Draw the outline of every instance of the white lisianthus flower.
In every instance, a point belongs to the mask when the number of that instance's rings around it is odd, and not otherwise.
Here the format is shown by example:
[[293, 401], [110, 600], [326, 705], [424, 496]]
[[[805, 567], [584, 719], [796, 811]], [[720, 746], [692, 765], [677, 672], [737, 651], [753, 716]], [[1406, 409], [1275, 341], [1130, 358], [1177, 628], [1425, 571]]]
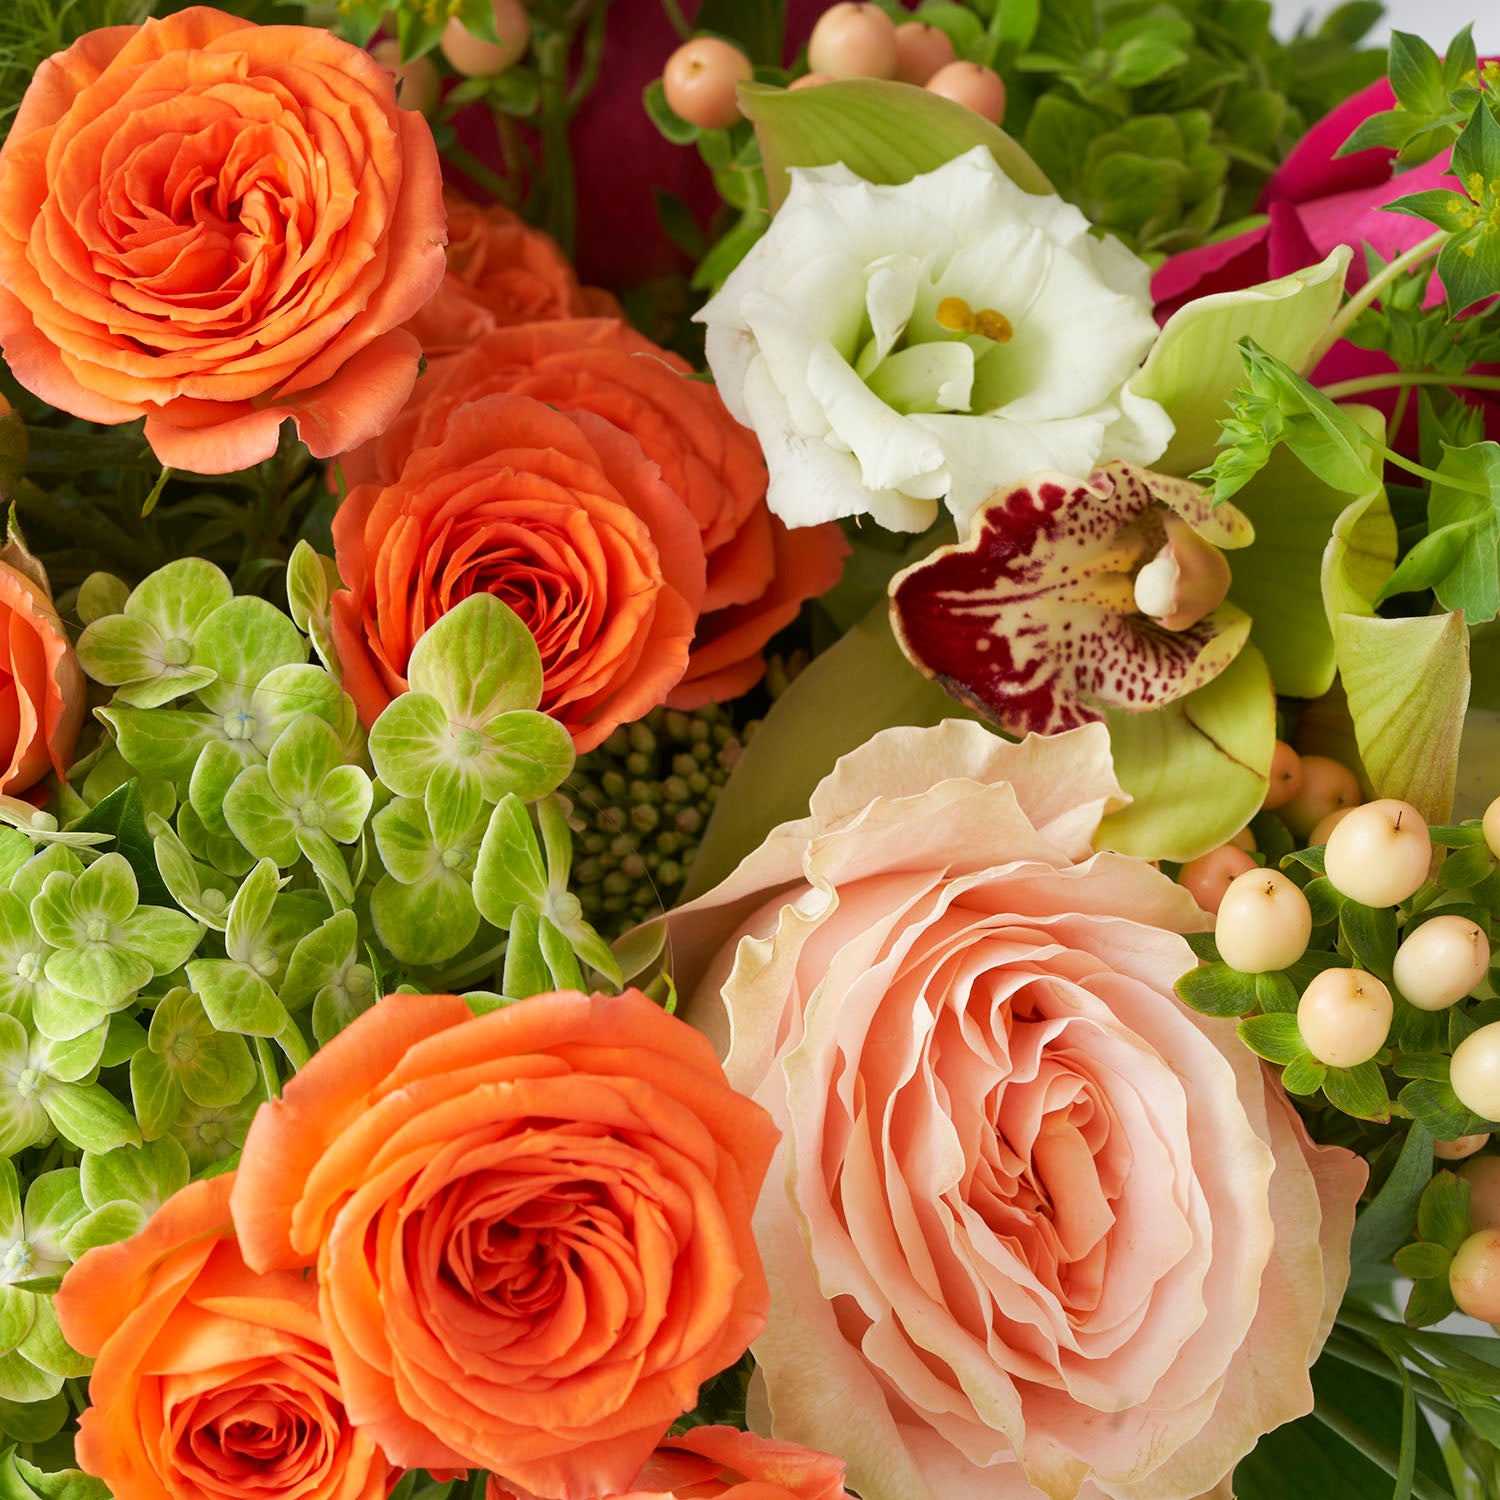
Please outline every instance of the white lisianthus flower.
[[904, 185], [871, 185], [841, 165], [793, 171], [791, 191], [768, 231], [697, 317], [707, 325], [708, 362], [730, 412], [757, 432], [769, 464], [769, 508], [791, 527], [864, 513], [891, 530], [923, 531], [945, 501], [962, 529], [987, 495], [1043, 469], [1085, 478], [1099, 462], [1119, 458], [1146, 465], [1166, 448], [1173, 426], [1162, 406], [1123, 390], [1156, 337], [1147, 266], [1116, 240], [1094, 238], [1082, 213], [1056, 196], [1027, 194], [1008, 179], [981, 146]]

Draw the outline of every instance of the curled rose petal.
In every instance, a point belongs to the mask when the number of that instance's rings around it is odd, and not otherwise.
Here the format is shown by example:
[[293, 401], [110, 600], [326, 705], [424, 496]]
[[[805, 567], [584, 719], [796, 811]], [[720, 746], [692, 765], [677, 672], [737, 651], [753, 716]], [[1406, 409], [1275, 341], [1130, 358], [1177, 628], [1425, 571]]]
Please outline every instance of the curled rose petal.
[[1248, 639], [1250, 619], [1227, 602], [1174, 629], [1140, 611], [1135, 579], [1169, 545], [1169, 521], [1184, 523], [1206, 549], [1245, 546], [1254, 536], [1248, 520], [1230, 505], [1209, 506], [1199, 485], [1123, 463], [1110, 463], [1084, 481], [1043, 473], [996, 493], [976, 514], [967, 541], [941, 548], [895, 576], [890, 585], [892, 627], [902, 648], [917, 668], [1012, 733], [1051, 732], [1102, 719], [1104, 706], [1144, 711], [1181, 698], [1215, 677], [1233, 660]]

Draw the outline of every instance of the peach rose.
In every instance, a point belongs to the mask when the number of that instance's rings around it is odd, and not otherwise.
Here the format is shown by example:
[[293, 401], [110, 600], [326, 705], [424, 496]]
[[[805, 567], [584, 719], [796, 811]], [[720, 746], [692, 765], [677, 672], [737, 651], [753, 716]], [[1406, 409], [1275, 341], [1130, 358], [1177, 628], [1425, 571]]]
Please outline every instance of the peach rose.
[[580, 753], [598, 745], [618, 724], [635, 720], [660, 703], [683, 676], [704, 590], [704, 556], [692, 515], [628, 433], [588, 411], [561, 412], [530, 398], [501, 394], [454, 406], [406, 454], [393, 480], [356, 485], [341, 504], [332, 523], [338, 567], [347, 587], [332, 597], [332, 630], [347, 689], [367, 726], [406, 684], [405, 673], [412, 647], [432, 622], [473, 592], [489, 591], [515, 610], [536, 637], [544, 672], [541, 708], [567, 726]]
[[0, 794], [16, 795], [27, 791], [53, 771], [61, 779], [66, 775], [86, 709], [86, 680], [53, 602], [44, 570], [14, 537], [0, 552]]
[[0, 152], [0, 343], [18, 381], [56, 407], [96, 423], [123, 423], [145, 416], [145, 437], [165, 465], [212, 473], [243, 469], [274, 453], [282, 421], [291, 419], [314, 456], [329, 457], [375, 435], [396, 415], [414, 385], [421, 348], [401, 326], [427, 300], [443, 276], [444, 222], [437, 151], [423, 117], [397, 108], [392, 76], [364, 53], [320, 28], [256, 25], [201, 6], [133, 26], [95, 30], [39, 67]]
[[736, 1360], [765, 1322], [766, 1291], [749, 1219], [777, 1135], [763, 1111], [730, 1089], [706, 1039], [634, 990], [616, 998], [554, 992], [476, 1017], [454, 996], [389, 996], [332, 1040], [257, 1118], [246, 1142], [232, 1207], [247, 1261], [266, 1270], [317, 1265], [321, 1308], [349, 1411], [397, 1464], [409, 1467], [483, 1466], [538, 1494], [580, 1500], [624, 1489], [706, 1379]]
[[591, 411], [631, 434], [694, 516], [708, 563], [700, 623], [686, 672], [668, 697], [670, 707], [689, 709], [738, 696], [752, 688], [766, 670], [762, 649], [771, 636], [791, 622], [806, 599], [820, 595], [838, 582], [849, 548], [836, 524], [788, 530], [765, 505], [766, 468], [754, 436], [730, 417], [713, 385], [693, 379], [691, 366], [616, 319], [579, 319], [500, 329], [477, 339], [464, 352], [439, 362], [421, 382], [409, 406], [386, 433], [340, 461], [347, 484], [393, 478], [414, 446], [429, 444], [457, 404], [499, 391], [525, 395], [562, 409]]
[[438, 290], [405, 326], [420, 340], [424, 352], [432, 362], [462, 352], [494, 329], [557, 319], [622, 316], [619, 304], [608, 291], [580, 286], [576, 273], [556, 241], [503, 205], [478, 206], [451, 190], [444, 197], [448, 222], [447, 269]]
[[1313, 1146], [1278, 1085], [1225, 1023], [1194, 1015], [1173, 998], [1173, 982], [1196, 961], [1181, 935], [1205, 920], [1185, 891], [1142, 861], [1089, 849], [1102, 813], [1122, 803], [1102, 725], [1011, 745], [974, 723], [953, 720], [931, 729], [887, 730], [844, 759], [816, 790], [807, 819], [780, 826], [719, 888], [667, 917], [674, 974], [693, 1020], [725, 1043], [729, 1079], [766, 1106], [785, 1132], [755, 1224], [773, 1296], [770, 1325], [754, 1351], [767, 1383], [773, 1434], [845, 1457], [851, 1486], [868, 1500], [1183, 1499], [1215, 1489], [1263, 1433], [1311, 1409], [1310, 1374], [1347, 1282], [1353, 1215], [1367, 1169], [1351, 1152]]
[[116, 1500], [241, 1499], [251, 1493], [273, 1500], [383, 1500], [395, 1477], [370, 1437], [349, 1425], [318, 1314], [316, 1285], [296, 1271], [254, 1275], [242, 1261], [230, 1224], [231, 1174], [190, 1185], [165, 1203], [135, 1238], [89, 1251], [69, 1272], [54, 1303], [69, 1342], [96, 1360], [75, 1449], [81, 1468], [105, 1481]]
[[[788, 1443], [775, 1442], [728, 1426], [698, 1426], [677, 1437], [666, 1439], [649, 1459], [627, 1493], [609, 1500], [846, 1500], [841, 1460]], [[487, 1488], [487, 1500], [538, 1500], [492, 1477]]]

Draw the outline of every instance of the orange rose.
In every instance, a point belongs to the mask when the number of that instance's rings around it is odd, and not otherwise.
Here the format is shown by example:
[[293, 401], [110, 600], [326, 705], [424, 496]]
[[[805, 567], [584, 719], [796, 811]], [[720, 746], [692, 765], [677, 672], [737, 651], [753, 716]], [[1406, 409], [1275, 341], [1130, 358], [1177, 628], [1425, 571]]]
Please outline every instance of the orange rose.
[[53, 603], [44, 571], [19, 543], [13, 539], [0, 553], [0, 795], [26, 792], [53, 770], [61, 780], [66, 774], [86, 710], [86, 681]]
[[455, 996], [391, 995], [333, 1039], [254, 1121], [231, 1204], [246, 1260], [265, 1270], [317, 1265], [320, 1305], [349, 1412], [395, 1463], [409, 1467], [483, 1466], [539, 1494], [580, 1500], [625, 1489], [705, 1379], [735, 1361], [764, 1325], [767, 1295], [749, 1219], [777, 1136], [765, 1113], [729, 1088], [708, 1040], [634, 990], [616, 998], [554, 992], [475, 1017]]
[[296, 1271], [255, 1275], [245, 1266], [233, 1236], [228, 1206], [234, 1177], [227, 1175], [190, 1185], [165, 1203], [135, 1238], [90, 1251], [68, 1272], [54, 1304], [68, 1341], [96, 1361], [75, 1447], [81, 1468], [105, 1481], [117, 1500], [241, 1499], [252, 1492], [269, 1500], [384, 1500], [394, 1475], [370, 1437], [349, 1425], [318, 1315], [316, 1285]]
[[[611, 1500], [846, 1500], [843, 1462], [835, 1457], [789, 1443], [773, 1441], [727, 1426], [699, 1426], [662, 1443], [633, 1482], [629, 1492]], [[487, 1500], [536, 1500], [492, 1477], [488, 1485]]]
[[666, 701], [675, 708], [690, 709], [747, 692], [765, 671], [762, 649], [771, 636], [791, 622], [805, 599], [821, 594], [837, 582], [849, 547], [834, 524], [789, 531], [765, 505], [766, 469], [754, 436], [730, 417], [714, 387], [692, 378], [692, 367], [615, 318], [539, 323], [495, 330], [434, 367], [419, 385], [412, 402], [386, 433], [341, 461], [348, 484], [395, 476], [413, 447], [430, 444], [457, 404], [505, 390], [567, 410], [593, 411], [631, 434], [693, 514], [707, 559], [707, 579], [699, 625], [687, 670]]
[[39, 67], [0, 153], [0, 343], [18, 381], [56, 407], [92, 421], [121, 424], [145, 415], [145, 436], [163, 463], [206, 473], [243, 469], [275, 452], [280, 424], [289, 417], [315, 456], [332, 456], [380, 432], [411, 394], [421, 353], [415, 337], [401, 328], [442, 280], [445, 235], [438, 159], [422, 116], [397, 108], [392, 77], [367, 55], [320, 28], [255, 25], [211, 9], [195, 8], [142, 24], [95, 30]]
[[574, 270], [557, 242], [503, 205], [481, 207], [451, 191], [445, 195], [449, 232], [446, 273], [436, 293], [407, 324], [431, 361], [463, 351], [485, 334], [511, 325], [588, 316], [620, 316], [619, 304], [606, 290], [581, 286]]
[[347, 689], [367, 726], [406, 684], [405, 669], [415, 642], [432, 622], [473, 592], [489, 591], [510, 606], [534, 633], [545, 673], [540, 708], [567, 726], [580, 753], [599, 744], [618, 724], [635, 720], [660, 703], [683, 675], [704, 589], [703, 552], [694, 518], [630, 435], [589, 411], [560, 412], [524, 396], [492, 395], [446, 410], [405, 456], [393, 480], [355, 486], [340, 506], [332, 524], [338, 567], [348, 587], [333, 596], [333, 633]]

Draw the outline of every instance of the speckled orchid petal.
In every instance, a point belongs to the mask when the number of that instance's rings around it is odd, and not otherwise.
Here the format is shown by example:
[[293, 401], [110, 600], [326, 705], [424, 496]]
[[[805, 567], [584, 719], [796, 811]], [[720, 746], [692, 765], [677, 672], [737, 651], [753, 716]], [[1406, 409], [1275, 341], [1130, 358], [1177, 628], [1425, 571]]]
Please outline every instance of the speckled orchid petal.
[[1254, 536], [1248, 521], [1228, 504], [1210, 508], [1199, 486], [1121, 462], [1100, 467], [1087, 482], [1047, 473], [997, 492], [976, 515], [968, 541], [943, 548], [894, 577], [890, 588], [893, 628], [902, 648], [918, 669], [1013, 733], [1052, 732], [1103, 718], [1105, 707], [1144, 711], [1174, 701], [1215, 678], [1238, 654], [1249, 635], [1250, 619], [1226, 602], [1184, 629], [1169, 629], [1137, 609], [1133, 578], [1164, 546], [1168, 512], [1184, 519], [1200, 537], [1218, 547], [1242, 546]]

